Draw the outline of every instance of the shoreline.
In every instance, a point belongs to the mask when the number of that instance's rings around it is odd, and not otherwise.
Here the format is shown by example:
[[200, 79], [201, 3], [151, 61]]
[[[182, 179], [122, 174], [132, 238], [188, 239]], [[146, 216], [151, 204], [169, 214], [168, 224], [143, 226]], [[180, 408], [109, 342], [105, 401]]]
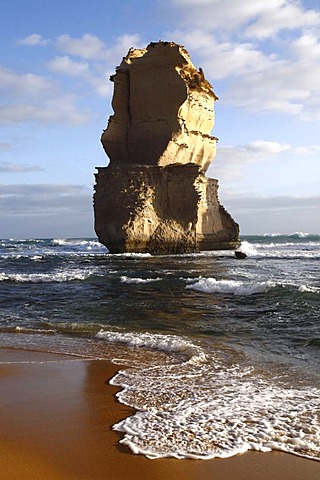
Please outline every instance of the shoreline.
[[58, 354], [43, 353], [11, 349], [0, 349], [0, 363], [0, 372], [1, 380], [0, 387], [1, 405], [0, 426], [2, 434], [0, 441], [1, 480], [34, 480], [38, 478], [45, 480], [140, 480], [167, 480], [173, 478], [177, 480], [262, 480], [298, 480], [302, 478], [317, 480], [320, 476], [320, 462], [276, 451], [270, 453], [250, 452], [225, 459], [201, 460], [180, 460], [169, 458], [150, 460], [141, 455], [135, 455], [125, 446], [119, 443], [123, 435], [111, 429], [113, 425], [134, 412], [131, 408], [119, 403], [115, 397], [118, 388], [107, 383], [122, 367], [103, 360], [89, 360]]

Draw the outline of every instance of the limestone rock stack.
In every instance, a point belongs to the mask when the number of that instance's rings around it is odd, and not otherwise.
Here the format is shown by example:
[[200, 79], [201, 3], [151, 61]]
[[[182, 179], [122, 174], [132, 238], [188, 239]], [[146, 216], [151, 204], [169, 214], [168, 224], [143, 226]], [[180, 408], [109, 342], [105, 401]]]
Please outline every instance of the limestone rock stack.
[[99, 239], [112, 253], [131, 252], [149, 252], [155, 254], [194, 252], [201, 250], [230, 249], [238, 248], [239, 227], [218, 201], [218, 181], [204, 176], [215, 155], [217, 139], [210, 135], [214, 124], [214, 102], [217, 98], [210, 84], [205, 78], [202, 69], [196, 70], [186, 50], [180, 45], [170, 42], [149, 43], [146, 49], [130, 49], [111, 79], [114, 83], [114, 93], [112, 103], [114, 114], [109, 118], [108, 125], [101, 138], [104, 149], [110, 159], [109, 167], [97, 167], [94, 199], [95, 229]]

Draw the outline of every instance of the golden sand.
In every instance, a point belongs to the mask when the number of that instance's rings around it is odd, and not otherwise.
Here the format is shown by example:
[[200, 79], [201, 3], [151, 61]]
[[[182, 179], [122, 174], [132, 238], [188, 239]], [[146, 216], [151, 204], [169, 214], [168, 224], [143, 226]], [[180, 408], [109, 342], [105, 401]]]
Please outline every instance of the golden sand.
[[118, 403], [114, 396], [117, 389], [108, 384], [109, 379], [115, 374], [119, 367], [104, 361], [71, 359], [65, 356], [1, 349], [0, 362], [12, 362], [0, 364], [0, 394], [1, 402], [0, 425], [1, 430], [0, 445], [0, 480], [171, 480], [318, 480], [320, 476], [320, 463], [280, 452], [265, 453], [251, 452], [226, 459], [204, 460], [187, 460], [165, 459], [149, 460], [140, 455], [134, 455], [125, 447], [118, 443], [121, 436], [112, 430], [112, 425], [130, 414], [132, 410]]

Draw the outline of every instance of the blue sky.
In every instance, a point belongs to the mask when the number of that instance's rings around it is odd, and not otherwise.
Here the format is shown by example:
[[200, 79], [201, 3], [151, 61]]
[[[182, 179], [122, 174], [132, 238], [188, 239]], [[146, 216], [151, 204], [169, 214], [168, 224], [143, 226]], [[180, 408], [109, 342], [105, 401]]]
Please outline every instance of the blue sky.
[[197, 68], [201, 66], [219, 98], [216, 104], [216, 124], [212, 133], [219, 138], [217, 155], [207, 174], [218, 179], [220, 200], [240, 225], [242, 234], [309, 232], [320, 233], [320, 6], [317, 0], [62, 0], [0, 0], [1, 13], [0, 22], [0, 237], [6, 238], [94, 236], [92, 201], [95, 167], [107, 165], [108, 160], [100, 144], [100, 137], [111, 111], [112, 84], [108, 79], [130, 47], [143, 48], [151, 41], [166, 40], [184, 44]]

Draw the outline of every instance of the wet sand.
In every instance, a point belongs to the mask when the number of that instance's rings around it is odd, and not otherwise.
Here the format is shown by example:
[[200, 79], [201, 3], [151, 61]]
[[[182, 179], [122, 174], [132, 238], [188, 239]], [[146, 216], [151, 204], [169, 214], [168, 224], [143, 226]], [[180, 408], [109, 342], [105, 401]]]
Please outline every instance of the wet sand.
[[226, 459], [204, 460], [187, 460], [165, 459], [149, 460], [142, 456], [133, 454], [118, 442], [122, 436], [112, 430], [112, 425], [132, 412], [129, 408], [118, 403], [114, 396], [117, 389], [109, 385], [108, 381], [120, 367], [104, 361], [81, 360], [58, 355], [0, 349], [0, 362], [12, 362], [0, 364], [0, 466], [0, 480], [139, 480], [248, 480], [318, 480], [320, 476], [320, 463], [280, 452], [264, 453], [252, 452]]

